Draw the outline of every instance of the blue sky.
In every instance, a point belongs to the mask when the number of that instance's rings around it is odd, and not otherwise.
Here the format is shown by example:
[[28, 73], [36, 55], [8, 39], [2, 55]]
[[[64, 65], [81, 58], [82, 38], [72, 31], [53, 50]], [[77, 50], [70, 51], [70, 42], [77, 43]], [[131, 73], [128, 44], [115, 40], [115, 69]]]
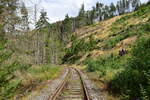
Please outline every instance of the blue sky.
[[[27, 0], [29, 1], [33, 1], [33, 2], [35, 1], [39, 3], [39, 8], [38, 8], [39, 10], [43, 8], [44, 8], [48, 15], [49, 21], [50, 22], [55, 22], [61, 20], [63, 20], [66, 14], [69, 14], [69, 16], [77, 16], [79, 10], [81, 6], [81, 4], [85, 3], [83, 4], [85, 4], [85, 9], [88, 10], [92, 8], [92, 5], [93, 7], [96, 3], [97, 2], [101, 2], [105, 4], [110, 4], [112, 2], [116, 3], [119, 0]], [[26, 6], [30, 6], [33, 4], [30, 2], [26, 4], [28, 5]], [[141, 2], [145, 2], [149, 0], [141, 0]]]

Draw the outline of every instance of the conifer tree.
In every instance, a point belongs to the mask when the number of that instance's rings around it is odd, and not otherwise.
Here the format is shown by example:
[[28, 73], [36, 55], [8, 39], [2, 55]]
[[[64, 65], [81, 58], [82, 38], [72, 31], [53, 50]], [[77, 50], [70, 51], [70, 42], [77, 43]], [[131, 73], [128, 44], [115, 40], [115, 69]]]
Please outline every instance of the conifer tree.
[[92, 25], [94, 22], [95, 15], [94, 17], [95, 13], [95, 10], [93, 9], [90, 14], [90, 21]]
[[112, 16], [116, 15], [116, 8], [114, 4], [115, 3], [111, 3], [110, 7], [110, 11], [109, 14], [110, 12], [110, 17], [114, 17]]
[[109, 16], [109, 6], [105, 5], [104, 10], [104, 19], [105, 19], [109, 18], [110, 14]]
[[97, 16], [96, 7], [92, 7], [91, 16], [91, 18], [93, 21], [94, 22]]
[[45, 40], [46, 42], [45, 38], [46, 36], [45, 31], [49, 24], [48, 21], [47, 14], [44, 10], [44, 8], [41, 12], [40, 18], [39, 19], [37, 23], [36, 24], [36, 30], [37, 28], [36, 37], [36, 45], [37, 51], [36, 49], [35, 56], [36, 56], [35, 59], [35, 63], [38, 64], [43, 64], [45, 62], [46, 58], [45, 57], [46, 53], [45, 46], [46, 48]]
[[36, 24], [36, 28], [39, 29], [43, 28], [47, 26], [48, 26], [49, 23], [48, 22], [47, 12], [44, 11], [44, 8], [41, 12], [40, 18], [39, 19], [37, 23]]
[[12, 36], [12, 35], [16, 34], [16, 26], [19, 22], [20, 18], [21, 17], [17, 16], [17, 12], [16, 11], [18, 7], [18, 0], [1, 0], [1, 4], [3, 4], [3, 9], [1, 10], [4, 10], [5, 16], [2, 17], [4, 17], [5, 25], [5, 29], [8, 31], [6, 33], [8, 38], [11, 38]]
[[117, 5], [116, 6], [118, 14], [119, 16], [121, 14], [120, 1], [117, 1]]
[[73, 31], [72, 27], [73, 29], [72, 25], [72, 21], [70, 17], [69, 19], [68, 13], [65, 17], [65, 19], [62, 24], [63, 25], [62, 30], [62, 35], [63, 33], [62, 37], [63, 35], [63, 41], [66, 41], [67, 43], [67, 39], [68, 41], [70, 37], [72, 32], [73, 32]]
[[84, 4], [82, 4], [81, 8], [77, 17], [77, 26], [78, 28], [82, 26], [86, 25], [86, 21], [85, 12]]
[[134, 10], [137, 10], [140, 5], [141, 5], [141, 1], [139, 0], [132, 0], [132, 8], [133, 6]]
[[97, 16], [100, 22], [102, 20], [103, 14], [103, 8], [104, 4], [97, 2], [96, 6]]
[[28, 11], [24, 3], [25, 2], [22, 2], [21, 7], [21, 16], [22, 14], [21, 19], [21, 29], [25, 32], [27, 32], [29, 29], [29, 18]]

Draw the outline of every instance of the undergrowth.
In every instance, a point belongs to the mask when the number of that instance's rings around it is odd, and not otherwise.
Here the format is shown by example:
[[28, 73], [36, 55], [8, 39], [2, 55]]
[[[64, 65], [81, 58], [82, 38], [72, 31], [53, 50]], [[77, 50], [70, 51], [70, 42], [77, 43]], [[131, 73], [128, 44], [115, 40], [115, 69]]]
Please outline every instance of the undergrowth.
[[125, 67], [125, 63], [126, 65], [127, 60], [129, 57], [129, 55], [127, 55], [120, 57], [122, 56], [118, 56], [111, 54], [107, 54], [109, 55], [102, 56], [97, 59], [93, 60], [95, 59], [91, 59], [91, 58], [86, 60], [85, 63], [87, 66], [87, 71], [91, 72], [95, 72], [96, 71], [99, 75], [100, 79], [102, 76], [104, 79], [104, 76], [106, 80], [109, 81], [109, 79], [112, 79], [114, 74], [117, 72], [118, 72], [124, 69]]
[[[124, 71], [121, 72], [116, 75], [114, 79], [109, 83], [111, 83], [111, 87], [112, 91], [114, 91], [122, 94], [125, 100], [137, 100], [135, 99], [149, 100], [150, 98], [150, 52], [150, 39], [149, 35], [147, 36], [145, 36], [140, 39], [137, 44], [133, 47], [131, 55], [132, 55], [130, 59], [128, 60], [127, 65], [127, 66]], [[143, 98], [148, 98], [146, 99], [141, 99]]]
[[125, 39], [132, 36], [138, 36], [139, 37], [143, 35], [144, 34], [149, 34], [150, 30], [150, 23], [148, 22], [144, 22], [146, 23], [142, 23], [135, 25], [131, 25], [127, 27], [129, 28], [119, 31], [121, 32], [116, 33], [111, 35], [109, 39], [106, 41], [105, 40], [105, 44], [104, 49], [110, 49], [116, 46], [116, 44]]
[[[136, 44], [130, 46], [132, 49], [128, 51], [128, 54], [121, 56], [114, 54], [105, 54], [102, 56], [98, 58], [93, 59], [91, 58], [86, 60], [85, 63], [87, 66], [87, 71], [92, 72], [94, 72], [98, 74], [100, 79], [102, 79], [107, 82], [107, 87], [110, 93], [116, 94], [121, 96], [122, 100], [150, 100], [150, 35], [149, 37], [150, 31], [150, 18], [149, 13], [150, 5], [142, 5], [137, 11], [127, 15], [121, 18], [114, 23], [111, 30], [113, 32], [109, 36], [103, 43], [104, 43], [103, 50], [114, 50], [111, 48], [113, 48], [121, 41], [129, 37], [136, 36], [137, 36], [137, 39]], [[149, 19], [144, 22], [141, 21], [141, 22], [137, 24], [128, 24], [127, 20], [128, 21], [131, 18], [138, 18], [140, 19], [147, 18]]]
[[145, 5], [141, 6], [138, 10], [132, 13], [128, 14], [127, 15], [122, 17], [112, 24], [111, 33], [113, 33], [109, 35], [111, 36], [104, 42], [105, 46], [104, 44], [104, 49], [110, 49], [116, 46], [117, 43], [131, 36], [137, 35], [140, 36], [144, 34], [148, 34], [150, 30], [150, 25], [149, 21], [145, 22], [143, 22], [133, 25], [133, 22], [132, 25], [129, 21], [128, 23], [128, 20], [133, 18], [135, 19], [137, 18], [139, 20], [143, 20], [145, 18], [149, 18], [150, 16], [149, 12], [150, 6], [148, 3], [147, 5]]
[[3, 70], [0, 71], [0, 98], [1, 100], [5, 100], [14, 97], [16, 94], [16, 98], [18, 94], [20, 94], [25, 95], [32, 91], [32, 89], [36, 88], [40, 83], [45, 81], [48, 80], [55, 78], [59, 75], [62, 68], [57, 66], [51, 65], [33, 66], [32, 67], [30, 66], [25, 65], [25, 66], [18, 63], [14, 63], [13, 65], [9, 66], [9, 70], [8, 68], [6, 72], [6, 68], [5, 66], [5, 71]]
[[91, 35], [88, 39], [89, 40], [85, 39], [77, 39], [77, 37], [76, 36], [72, 36], [72, 43], [70, 48], [66, 48], [66, 53], [63, 59], [62, 59], [64, 63], [67, 62], [72, 63], [76, 63], [74, 62], [80, 58], [80, 55], [78, 55], [82, 53], [83, 54], [89, 51], [91, 51], [97, 47], [96, 44], [97, 46], [98, 40], [94, 39]]

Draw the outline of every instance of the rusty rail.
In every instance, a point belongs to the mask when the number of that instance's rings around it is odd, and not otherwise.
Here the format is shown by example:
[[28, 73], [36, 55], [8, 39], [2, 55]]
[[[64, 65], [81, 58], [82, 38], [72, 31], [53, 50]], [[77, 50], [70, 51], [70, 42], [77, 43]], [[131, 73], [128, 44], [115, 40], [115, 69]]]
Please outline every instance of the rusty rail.
[[85, 95], [85, 99], [87, 100], [91, 100], [89, 94], [85, 83], [79, 70], [75, 68], [74, 68], [78, 73], [80, 77], [83, 87]]
[[67, 82], [68, 79], [70, 75], [70, 70], [72, 69], [68, 69], [68, 72], [65, 78], [62, 83], [58, 86], [56, 90], [53, 94], [53, 95], [49, 97], [49, 100], [55, 100], [58, 95], [60, 94], [64, 87]]
[[86, 85], [83, 79], [79, 70], [75, 68], [69, 68], [69, 70], [65, 78], [62, 83], [58, 86], [56, 90], [53, 94], [49, 99], [50, 100], [56, 100], [56, 98], [60, 95], [63, 90], [63, 89], [65, 86], [70, 76], [71, 69], [75, 69], [75, 72], [76, 70], [78, 74], [81, 80], [81, 81], [83, 88], [85, 99], [86, 100], [91, 100], [89, 95], [88, 92]]

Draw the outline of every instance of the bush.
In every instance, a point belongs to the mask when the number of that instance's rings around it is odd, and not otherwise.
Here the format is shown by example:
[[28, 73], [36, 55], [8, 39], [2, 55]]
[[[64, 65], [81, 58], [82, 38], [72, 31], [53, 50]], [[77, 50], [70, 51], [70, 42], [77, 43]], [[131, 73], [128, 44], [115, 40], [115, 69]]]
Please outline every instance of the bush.
[[[99, 58], [94, 60], [92, 59], [87, 59], [89, 60], [85, 61], [86, 66], [87, 64], [87, 71], [92, 72], [98, 71], [99, 75], [99, 77], [107, 76], [107, 74], [109, 78], [112, 78], [114, 74], [118, 71], [119, 71], [124, 67], [122, 66], [126, 63], [128, 56], [129, 55], [122, 56], [124, 57], [117, 56], [113, 56], [113, 54], [109, 54], [106, 56], [102, 56]], [[113, 75], [110, 75], [111, 74]], [[112, 77], [109, 77], [110, 76]]]
[[107, 41], [106, 42], [104, 48], [106, 49], [110, 49], [116, 46], [116, 44], [123, 40], [124, 39], [130, 36], [127, 34], [119, 34], [121, 35], [117, 35], [117, 36], [112, 38]]
[[74, 35], [71, 40], [72, 40], [72, 43], [70, 48], [66, 48], [66, 53], [62, 60], [63, 60], [63, 63], [67, 62], [67, 61], [71, 63], [73, 63], [81, 57], [78, 55], [81, 51], [83, 53], [89, 51], [90, 51], [94, 49], [95, 49], [96, 45], [98, 42], [98, 40], [96, 40], [91, 36], [90, 35], [89, 40], [81, 39], [77, 39], [76, 35], [75, 37]]
[[150, 52], [150, 38], [147, 34], [147, 38], [146, 36], [140, 39], [137, 44], [136, 44], [132, 50], [132, 58], [130, 59], [129, 60], [127, 64], [128, 65], [126, 69], [122, 72], [117, 74], [115, 78], [111, 81], [111, 87], [112, 91], [114, 91], [118, 93], [120, 93], [125, 97], [129, 97], [124, 99], [129, 100], [127, 99], [132, 100], [146, 98], [150, 98]]
[[18, 76], [15, 76], [15, 72], [19, 70], [19, 71], [23, 72], [21, 71], [25, 71], [31, 66], [27, 65], [21, 64], [17, 62], [12, 63], [11, 65], [5, 66], [7, 65], [0, 66], [0, 92], [1, 96], [0, 94], [0, 99], [7, 99], [14, 95], [15, 95], [15, 94], [20, 86], [21, 86], [21, 81], [22, 81], [21, 79], [17, 80], [13, 80]]

